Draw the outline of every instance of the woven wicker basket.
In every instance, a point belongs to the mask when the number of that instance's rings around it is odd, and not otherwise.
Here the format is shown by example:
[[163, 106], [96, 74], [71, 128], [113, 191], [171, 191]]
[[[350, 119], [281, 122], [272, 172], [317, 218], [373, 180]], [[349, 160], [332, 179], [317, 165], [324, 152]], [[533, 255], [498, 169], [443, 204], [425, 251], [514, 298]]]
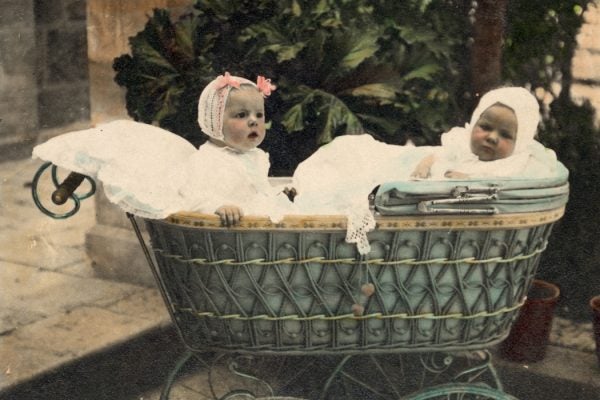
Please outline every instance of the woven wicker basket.
[[[193, 349], [212, 349], [254, 352], [319, 353], [374, 351], [423, 351], [484, 348], [501, 341], [508, 333], [535, 274], [540, 254], [545, 248], [553, 223], [561, 217], [564, 207], [548, 211], [487, 216], [451, 216], [379, 217], [377, 229], [370, 233], [371, 254], [362, 258], [353, 246], [345, 242], [345, 219], [336, 217], [288, 218], [278, 225], [261, 218], [246, 218], [240, 228], [221, 228], [215, 215], [178, 214], [163, 221], [148, 220], [147, 224], [158, 266], [159, 281], [168, 299], [168, 305], [185, 343]], [[368, 298], [360, 291], [364, 283], [374, 284], [374, 294]], [[354, 304], [364, 305], [364, 314], [357, 316], [351, 311]]]
[[180, 212], [165, 220], [146, 220], [156, 260], [155, 274], [170, 312], [186, 345], [195, 350], [217, 349], [240, 352], [323, 353], [442, 351], [486, 348], [504, 339], [525, 299], [554, 223], [562, 217], [568, 196], [567, 170], [563, 166], [559, 177], [541, 180], [521, 180], [422, 182], [385, 183], [372, 199], [378, 227], [368, 235], [372, 251], [366, 256], [361, 256], [353, 245], [345, 243], [346, 218], [338, 216], [289, 216], [276, 225], [266, 218], [244, 217], [242, 224], [234, 228], [223, 228], [216, 216]]

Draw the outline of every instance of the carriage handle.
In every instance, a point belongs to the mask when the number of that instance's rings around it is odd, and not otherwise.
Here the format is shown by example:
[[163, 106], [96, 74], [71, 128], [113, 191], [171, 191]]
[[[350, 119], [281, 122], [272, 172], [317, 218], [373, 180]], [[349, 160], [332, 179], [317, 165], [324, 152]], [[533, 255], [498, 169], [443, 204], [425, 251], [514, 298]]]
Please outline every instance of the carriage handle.
[[498, 187], [479, 187], [457, 186], [451, 192], [451, 198], [420, 201], [417, 205], [417, 209], [424, 214], [457, 214], [480, 215], [492, 215], [498, 213], [498, 209], [494, 206], [478, 208], [466, 208], [468, 209], [436, 207], [438, 205], [463, 204], [473, 204], [492, 201], [498, 199]]
[[61, 205], [65, 203], [73, 194], [83, 181], [86, 176], [75, 172], [71, 172], [68, 176], [57, 188], [52, 194], [51, 198], [54, 204]]
[[[42, 213], [55, 219], [65, 219], [70, 217], [79, 211], [81, 201], [90, 197], [95, 193], [96, 188], [96, 184], [94, 180], [88, 176], [73, 172], [71, 172], [65, 180], [61, 183], [58, 178], [57, 171], [57, 166], [49, 162], [45, 162], [38, 170], [34, 176], [31, 186], [31, 191], [34, 202], [37, 207]], [[63, 205], [71, 198], [73, 205], [71, 210], [65, 213], [60, 214], [50, 210], [42, 204], [38, 191], [38, 185], [40, 179], [44, 173], [51, 165], [51, 175], [52, 181], [56, 189], [52, 193], [51, 198], [52, 202], [57, 205]], [[86, 179], [90, 185], [90, 189], [87, 193], [79, 195], [74, 192], [81, 184]]]

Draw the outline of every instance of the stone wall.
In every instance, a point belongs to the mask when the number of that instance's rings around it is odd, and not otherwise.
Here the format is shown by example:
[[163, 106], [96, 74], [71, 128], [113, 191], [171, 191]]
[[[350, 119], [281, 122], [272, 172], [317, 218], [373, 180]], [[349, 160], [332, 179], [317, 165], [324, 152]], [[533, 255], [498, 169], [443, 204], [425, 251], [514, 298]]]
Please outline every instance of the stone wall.
[[10, 146], [25, 139], [32, 139], [38, 124], [37, 103], [37, 87], [35, 72], [36, 51], [33, 1], [21, 0], [0, 0], [0, 64], [0, 147]]
[[89, 120], [89, 94], [87, 58], [85, 0], [0, 0], [0, 88], [0, 160], [29, 156], [31, 148], [40, 130], [61, 127], [73, 123]]
[[86, 28], [86, 0], [35, 0], [34, 6], [36, 33], [38, 74], [38, 104], [39, 128], [43, 129], [60, 127], [75, 122], [89, 120], [89, 91]]

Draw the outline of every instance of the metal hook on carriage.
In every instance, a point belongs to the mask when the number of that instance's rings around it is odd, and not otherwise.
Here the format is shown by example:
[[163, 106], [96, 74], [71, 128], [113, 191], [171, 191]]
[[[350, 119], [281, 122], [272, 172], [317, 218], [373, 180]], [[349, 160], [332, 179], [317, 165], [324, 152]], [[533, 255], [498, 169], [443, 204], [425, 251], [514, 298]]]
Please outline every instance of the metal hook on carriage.
[[[45, 162], [37, 171], [32, 181], [32, 195], [34, 203], [41, 212], [50, 217], [56, 219], [65, 219], [70, 217], [79, 211], [81, 201], [93, 196], [96, 190], [96, 184], [94, 180], [88, 176], [73, 172], [61, 183], [58, 178], [57, 171], [57, 166], [49, 162]], [[52, 165], [51, 174], [52, 181], [56, 189], [52, 194], [51, 199], [54, 204], [59, 205], [64, 205], [70, 198], [73, 202], [73, 208], [69, 211], [65, 213], [56, 213], [50, 210], [43, 205], [40, 199], [38, 188], [39, 181], [43, 174]], [[90, 185], [90, 191], [80, 195], [74, 193], [75, 191], [84, 180], [88, 181]]]

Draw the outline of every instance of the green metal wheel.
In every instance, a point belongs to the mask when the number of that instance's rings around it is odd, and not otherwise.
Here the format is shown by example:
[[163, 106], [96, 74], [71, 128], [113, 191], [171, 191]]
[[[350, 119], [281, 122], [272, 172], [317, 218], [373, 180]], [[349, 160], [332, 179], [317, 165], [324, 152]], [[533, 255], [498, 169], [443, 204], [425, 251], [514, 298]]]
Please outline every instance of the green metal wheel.
[[519, 400], [512, 396], [496, 389], [491, 388], [485, 385], [457, 383], [451, 383], [442, 385], [434, 386], [423, 390], [417, 393], [402, 399], [405, 400]]

